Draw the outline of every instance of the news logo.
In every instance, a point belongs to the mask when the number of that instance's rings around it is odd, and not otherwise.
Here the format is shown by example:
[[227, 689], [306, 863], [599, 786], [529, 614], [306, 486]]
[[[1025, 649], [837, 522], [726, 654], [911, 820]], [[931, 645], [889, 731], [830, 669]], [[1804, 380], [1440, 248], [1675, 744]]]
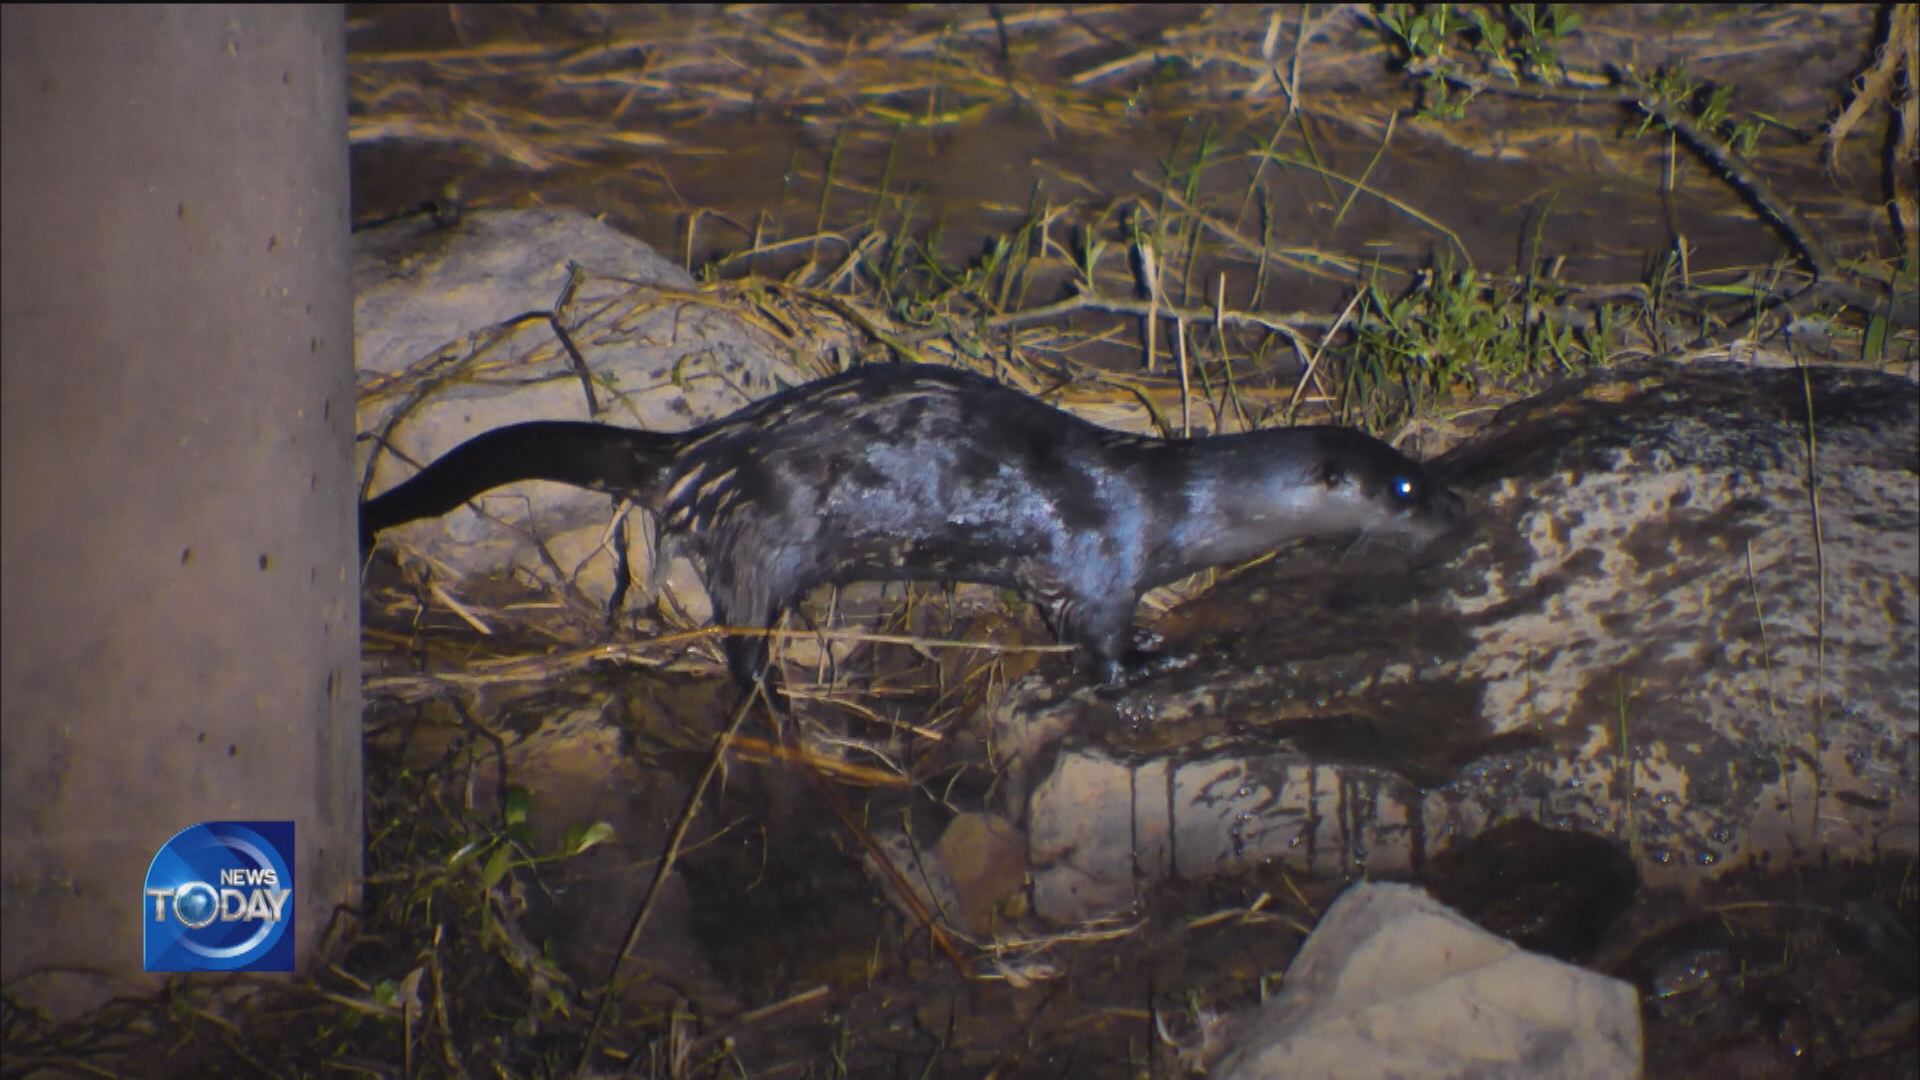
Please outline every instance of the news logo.
[[294, 956], [294, 823], [284, 822], [206, 822], [180, 831], [158, 849], [149, 867], [142, 899], [145, 971], [153, 972], [200, 972], [217, 971], [292, 972]]

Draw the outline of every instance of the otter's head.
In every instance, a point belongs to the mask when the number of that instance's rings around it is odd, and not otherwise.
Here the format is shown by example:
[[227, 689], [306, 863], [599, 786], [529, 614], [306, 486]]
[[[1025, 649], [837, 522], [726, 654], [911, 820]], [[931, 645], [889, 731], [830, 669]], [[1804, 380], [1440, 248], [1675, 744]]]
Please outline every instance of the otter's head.
[[1460, 527], [1465, 517], [1463, 501], [1417, 463], [1381, 441], [1349, 428], [1315, 428], [1309, 460], [1304, 464], [1307, 482], [1316, 490], [1315, 531], [1324, 536], [1358, 535], [1366, 538], [1391, 540], [1421, 548]]

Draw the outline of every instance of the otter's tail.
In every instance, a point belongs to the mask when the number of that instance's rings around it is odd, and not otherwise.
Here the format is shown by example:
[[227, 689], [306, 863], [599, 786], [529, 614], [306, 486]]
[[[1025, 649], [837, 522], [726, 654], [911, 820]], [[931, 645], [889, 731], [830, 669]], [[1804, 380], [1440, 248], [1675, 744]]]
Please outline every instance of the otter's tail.
[[536, 421], [494, 429], [464, 442], [401, 483], [365, 503], [360, 507], [360, 537], [362, 548], [369, 548], [376, 533], [417, 519], [440, 516], [487, 490], [512, 482], [535, 479], [555, 481], [629, 497], [656, 509], [663, 482], [682, 440], [680, 435], [635, 430], [586, 422]]

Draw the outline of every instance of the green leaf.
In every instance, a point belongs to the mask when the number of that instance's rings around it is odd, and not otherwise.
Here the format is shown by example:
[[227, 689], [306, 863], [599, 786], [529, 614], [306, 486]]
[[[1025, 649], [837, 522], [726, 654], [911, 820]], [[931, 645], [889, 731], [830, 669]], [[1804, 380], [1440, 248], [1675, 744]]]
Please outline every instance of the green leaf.
[[598, 821], [582, 830], [577, 827], [569, 828], [565, 849], [567, 855], [577, 855], [613, 838], [615, 834], [613, 826], [605, 821]]
[[511, 853], [509, 845], [502, 844], [494, 849], [482, 872], [482, 886], [490, 889], [499, 883], [505, 876], [510, 866]]
[[1877, 363], [1885, 360], [1890, 330], [1890, 321], [1883, 316], [1875, 315], [1869, 319], [1862, 344], [1862, 358], [1867, 361]]
[[505, 821], [509, 826], [526, 823], [531, 807], [531, 795], [525, 788], [514, 786], [508, 789], [503, 810]]
[[448, 869], [459, 869], [472, 860], [491, 843], [491, 839], [481, 839], [469, 842], [454, 852], [448, 859]]

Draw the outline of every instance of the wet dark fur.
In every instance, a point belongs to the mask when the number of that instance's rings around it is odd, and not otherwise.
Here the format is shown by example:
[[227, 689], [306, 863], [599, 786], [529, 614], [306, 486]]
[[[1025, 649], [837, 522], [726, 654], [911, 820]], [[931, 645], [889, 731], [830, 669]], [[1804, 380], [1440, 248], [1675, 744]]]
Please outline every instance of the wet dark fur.
[[[674, 435], [582, 423], [540, 422], [515, 425], [476, 436], [362, 508], [362, 543], [388, 527], [445, 512], [491, 487], [523, 479], [547, 479], [627, 495], [656, 512], [668, 534], [683, 537], [703, 562], [717, 624], [766, 627], [813, 586], [859, 580], [954, 579], [1013, 586], [1043, 605], [1059, 638], [1085, 647], [1103, 680], [1118, 679], [1135, 605], [1144, 591], [1205, 567], [1244, 560], [1294, 539], [1384, 536], [1425, 543], [1460, 518], [1460, 501], [1394, 449], [1356, 430], [1302, 426], [1193, 440], [1150, 439], [1098, 427], [978, 375], [932, 365], [873, 365], [791, 389], [718, 421]], [[725, 646], [734, 677], [750, 687], [766, 664], [766, 639], [734, 636]]]

